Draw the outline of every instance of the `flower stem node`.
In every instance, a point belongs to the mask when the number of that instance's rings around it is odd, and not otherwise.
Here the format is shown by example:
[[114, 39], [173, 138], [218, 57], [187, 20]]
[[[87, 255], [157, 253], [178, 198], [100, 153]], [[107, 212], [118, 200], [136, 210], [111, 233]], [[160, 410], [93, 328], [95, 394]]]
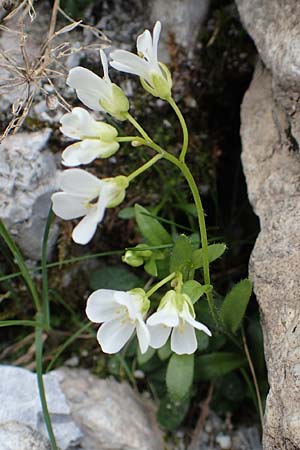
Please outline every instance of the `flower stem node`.
[[127, 119], [127, 113], [129, 109], [129, 102], [127, 97], [121, 88], [115, 84], [111, 82], [108, 72], [108, 65], [106, 56], [103, 50], [100, 50], [101, 59], [103, 68], [104, 76], [101, 78], [91, 71], [85, 68], [79, 66], [70, 70], [67, 80], [67, 84], [71, 87], [75, 89], [78, 97], [86, 106], [96, 111], [103, 111], [108, 113], [117, 119], [122, 121]]
[[134, 74], [140, 77], [141, 83], [144, 89], [153, 95], [162, 99], [166, 100], [171, 97], [172, 79], [169, 69], [162, 63], [158, 61], [158, 44], [161, 28], [161, 23], [157, 21], [153, 30], [153, 38], [149, 30], [145, 30], [137, 39], [137, 55], [124, 50], [117, 50], [111, 53], [113, 61], [109, 64], [116, 69], [124, 72]]
[[195, 320], [195, 312], [191, 300], [187, 294], [178, 293], [174, 290], [169, 290], [162, 299], [157, 311], [148, 318], [147, 323], [151, 337], [150, 346], [154, 348], [160, 348], [166, 343], [171, 333], [171, 350], [178, 354], [193, 354], [197, 349], [197, 341], [195, 332], [195, 328], [202, 331], [211, 337], [211, 331], [203, 324]]
[[69, 220], [83, 217], [82, 219], [74, 229], [72, 235], [73, 240], [77, 243], [83, 245], [89, 242], [92, 238], [97, 228], [98, 223], [102, 221], [106, 208], [110, 208], [116, 206], [123, 201], [125, 195], [125, 191], [129, 184], [126, 176], [118, 176], [114, 178], [100, 179], [93, 175], [81, 169], [68, 169], [63, 172], [60, 177], [60, 187], [63, 192], [58, 192], [52, 195], [52, 206], [55, 214], [65, 220]]
[[138, 288], [127, 292], [114, 290], [100, 289], [92, 293], [87, 300], [86, 315], [93, 322], [102, 324], [98, 331], [97, 336], [98, 341], [103, 351], [110, 354], [115, 353], [122, 349], [136, 331], [141, 353], [145, 353], [149, 347], [150, 339], [150, 334], [148, 329], [144, 322], [144, 318], [149, 308], [150, 303], [143, 289]]
[[66, 136], [80, 141], [69, 146], [62, 152], [62, 162], [65, 166], [72, 167], [84, 164], [88, 164], [97, 158], [107, 158], [116, 153], [119, 148], [119, 144], [116, 139], [118, 135], [117, 129], [106, 123], [94, 119], [88, 111], [80, 107], [76, 107], [69, 113], [62, 116], [61, 121], [61, 132]]

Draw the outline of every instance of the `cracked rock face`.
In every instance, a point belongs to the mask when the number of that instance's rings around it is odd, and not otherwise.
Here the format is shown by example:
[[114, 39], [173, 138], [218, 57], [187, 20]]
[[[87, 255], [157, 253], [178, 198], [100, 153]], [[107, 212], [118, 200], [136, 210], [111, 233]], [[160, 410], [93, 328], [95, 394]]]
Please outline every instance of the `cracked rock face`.
[[241, 132], [243, 148], [242, 159], [248, 187], [249, 197], [256, 213], [260, 217], [261, 230], [253, 252], [250, 264], [250, 270], [261, 312], [270, 387], [265, 414], [264, 446], [265, 450], [292, 450], [300, 448], [300, 329], [299, 325], [300, 257], [300, 111], [299, 103], [300, 91], [300, 2], [296, 0], [236, 0], [242, 22], [254, 41], [264, 65], [260, 63], [242, 105], [242, 123]]
[[[25, 256], [37, 260], [41, 258], [41, 249], [44, 230], [51, 203], [51, 195], [56, 188], [56, 177], [57, 171], [54, 155], [45, 148], [51, 133], [51, 129], [44, 129], [36, 132], [20, 132], [15, 135], [7, 137], [0, 145], [0, 216], [17, 242]], [[49, 250], [53, 245], [56, 239], [57, 231], [54, 227], [49, 240]]]
[[268, 396], [265, 417], [264, 446], [265, 450], [291, 450], [300, 448], [300, 331], [299, 320], [300, 312], [299, 303], [300, 281], [300, 153], [291, 150], [288, 128], [283, 127], [284, 119], [288, 122], [278, 101], [270, 72], [259, 64], [250, 87], [243, 100], [241, 133], [243, 146], [242, 160], [248, 186], [249, 197], [256, 213], [260, 219], [261, 230], [253, 251], [250, 264], [250, 275], [254, 283], [254, 289], [260, 306], [270, 389]]

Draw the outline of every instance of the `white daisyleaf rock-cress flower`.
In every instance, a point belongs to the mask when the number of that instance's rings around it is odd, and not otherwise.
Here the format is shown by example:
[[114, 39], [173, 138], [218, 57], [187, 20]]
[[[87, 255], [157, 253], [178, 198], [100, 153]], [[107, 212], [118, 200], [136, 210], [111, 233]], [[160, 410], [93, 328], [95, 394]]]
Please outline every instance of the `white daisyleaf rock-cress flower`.
[[67, 80], [67, 84], [71, 87], [75, 89], [78, 97], [84, 104], [93, 110], [98, 111], [103, 111], [108, 113], [119, 120], [125, 120], [129, 107], [129, 103], [127, 98], [122, 89], [110, 80], [108, 72], [108, 65], [106, 56], [103, 50], [100, 50], [101, 59], [103, 67], [104, 76], [103, 79], [91, 71], [80, 66], [74, 68], [70, 70]]
[[154, 348], [161, 348], [166, 342], [171, 333], [171, 350], [178, 354], [191, 354], [195, 352], [197, 348], [197, 341], [195, 332], [195, 328], [202, 331], [211, 336], [210, 330], [203, 324], [195, 320], [195, 312], [191, 301], [187, 294], [178, 293], [174, 290], [170, 290], [165, 295], [161, 301], [157, 311], [148, 318], [147, 323], [151, 337], [150, 346]]
[[97, 334], [97, 339], [104, 353], [116, 353], [126, 344], [136, 330], [138, 340], [141, 353], [146, 353], [150, 342], [150, 336], [149, 331], [144, 322], [144, 318], [149, 308], [150, 303], [145, 293], [142, 289], [137, 288], [127, 292], [103, 289], [99, 289], [91, 294], [87, 301], [86, 314], [90, 321], [97, 323], [103, 323], [100, 327]]
[[153, 30], [153, 38], [149, 30], [145, 30], [137, 39], [137, 49], [138, 55], [132, 53], [124, 50], [115, 50], [110, 55], [112, 58], [111, 66], [120, 71], [133, 74], [138, 75], [144, 88], [154, 96], [164, 99], [168, 99], [171, 95], [172, 81], [171, 75], [168, 68], [162, 63], [158, 61], [158, 44], [161, 28], [161, 23], [157, 21]]
[[62, 162], [65, 166], [72, 167], [82, 164], [88, 164], [97, 158], [106, 158], [112, 156], [119, 148], [119, 144], [116, 140], [118, 133], [116, 129], [112, 126], [103, 122], [97, 121], [91, 116], [89, 112], [84, 109], [79, 107], [74, 107], [71, 112], [63, 115], [60, 121], [61, 125], [60, 130], [66, 136], [75, 139], [82, 140], [69, 146], [62, 152]]
[[121, 203], [125, 196], [125, 190], [128, 186], [128, 179], [124, 176], [118, 176], [113, 178], [99, 179], [95, 176], [81, 169], [68, 169], [63, 172], [60, 177], [60, 187], [63, 192], [58, 192], [52, 195], [53, 210], [55, 214], [63, 219], [68, 220], [83, 217], [83, 218], [74, 229], [72, 235], [73, 240], [79, 244], [85, 244], [89, 242], [95, 233], [98, 224], [102, 221], [104, 214], [106, 208], [114, 207]]

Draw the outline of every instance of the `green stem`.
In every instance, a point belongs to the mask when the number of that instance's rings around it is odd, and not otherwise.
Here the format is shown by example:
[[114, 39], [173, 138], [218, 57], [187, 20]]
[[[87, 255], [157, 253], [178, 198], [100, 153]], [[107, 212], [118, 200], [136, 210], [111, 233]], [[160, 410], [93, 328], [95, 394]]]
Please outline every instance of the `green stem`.
[[150, 290], [146, 292], [146, 294], [148, 298], [154, 294], [157, 290], [165, 284], [172, 280], [175, 277], [176, 273], [174, 272], [172, 273], [163, 279], [158, 283], [153, 286]]
[[76, 333], [75, 333], [71, 336], [59, 347], [48, 365], [46, 369], [46, 373], [48, 373], [52, 368], [59, 357], [69, 345], [71, 345], [73, 341], [75, 341], [83, 332], [84, 331], [92, 326], [91, 322], [83, 325]]
[[156, 155], [143, 165], [127, 176], [128, 181], [130, 182], [135, 178], [144, 172], [148, 169], [160, 159], [163, 157], [163, 154], [156, 154]]
[[136, 141], [140, 138], [137, 136], [127, 136], [125, 137], [118, 137], [114, 139], [118, 142], [125, 142]]
[[[184, 176], [188, 184], [193, 196], [194, 201], [196, 206], [199, 226], [200, 232], [203, 256], [203, 267], [204, 283], [210, 286], [209, 258], [208, 257], [208, 243], [205, 220], [205, 217], [201, 199], [196, 183], [193, 176], [185, 162], [180, 160], [168, 152], [164, 151], [161, 147], [153, 142], [144, 142], [144, 144], [162, 154], [162, 157], [177, 166]], [[208, 302], [211, 314], [217, 325], [219, 323], [218, 318], [216, 310], [214, 305], [212, 292], [207, 292], [206, 295]]]
[[126, 115], [126, 117], [131, 124], [136, 128], [143, 138], [147, 141], [152, 142], [151, 138], [149, 136], [139, 123], [135, 120], [133, 116], [128, 112]]
[[44, 418], [50, 441], [51, 442], [52, 450], [58, 450], [51, 422], [50, 415], [48, 409], [45, 391], [43, 379], [42, 360], [43, 351], [42, 328], [37, 325], [35, 332], [36, 361], [36, 365], [37, 379], [39, 392], [43, 413]]
[[18, 266], [26, 284], [31, 295], [37, 311], [40, 311], [41, 308], [39, 296], [35, 285], [31, 277], [28, 269], [21, 253], [19, 249], [13, 240], [10, 234], [2, 221], [0, 221], [0, 235], [4, 240], [6, 244], [10, 250], [14, 258], [14, 261]]
[[184, 118], [180, 110], [175, 102], [172, 97], [171, 97], [167, 99], [168, 102], [175, 112], [180, 122], [182, 128], [183, 134], [183, 142], [181, 152], [179, 158], [180, 162], [184, 162], [188, 147], [188, 131], [186, 123]]
[[51, 225], [54, 216], [51, 208], [50, 208], [44, 232], [43, 240], [42, 245], [42, 276], [42, 304], [43, 318], [45, 326], [45, 329], [50, 330], [50, 318], [49, 295], [48, 284], [47, 261], [47, 256], [48, 242]]

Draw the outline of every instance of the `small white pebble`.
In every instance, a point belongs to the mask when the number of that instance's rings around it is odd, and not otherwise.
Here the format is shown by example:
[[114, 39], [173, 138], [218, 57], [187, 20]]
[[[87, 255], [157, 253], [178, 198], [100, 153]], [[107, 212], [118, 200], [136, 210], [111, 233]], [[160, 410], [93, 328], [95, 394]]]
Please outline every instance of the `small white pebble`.
[[141, 370], [135, 370], [133, 373], [134, 377], [137, 379], [141, 379], [145, 378], [145, 373]]
[[218, 436], [217, 434], [216, 441], [219, 445], [222, 450], [230, 450], [232, 446], [232, 444], [230, 436], [221, 434], [219, 434]]

